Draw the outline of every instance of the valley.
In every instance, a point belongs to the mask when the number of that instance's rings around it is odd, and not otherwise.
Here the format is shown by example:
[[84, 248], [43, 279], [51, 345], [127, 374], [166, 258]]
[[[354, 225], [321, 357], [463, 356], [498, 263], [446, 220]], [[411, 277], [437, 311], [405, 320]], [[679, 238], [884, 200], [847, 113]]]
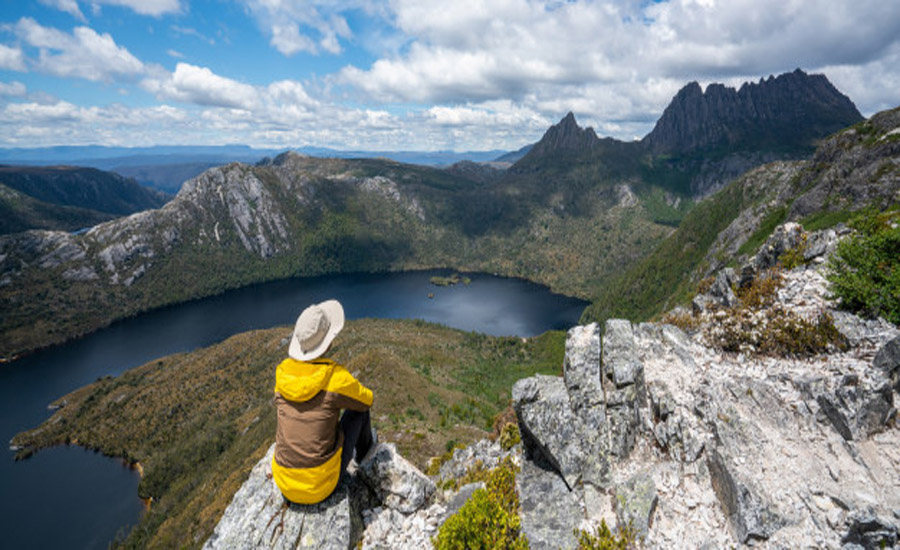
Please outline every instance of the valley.
[[[686, 86], [662, 116], [655, 129], [642, 142], [620, 142], [581, 128], [569, 113], [506, 171], [487, 180], [464, 170], [444, 170], [377, 159], [313, 158], [289, 152], [253, 165], [234, 163], [210, 169], [185, 184], [177, 196], [163, 207], [98, 225], [83, 235], [31, 232], [0, 237], [0, 292], [7, 311], [0, 324], [0, 357], [8, 358], [80, 335], [136, 313], [254, 283], [296, 276], [436, 268], [486, 272], [528, 279], [569, 295], [595, 300], [610, 278], [635, 265], [669, 235], [703, 192], [716, 188], [749, 167], [772, 158], [801, 158], [811, 152], [816, 141], [860, 118], [854, 106], [823, 77], [795, 71], [728, 93], [715, 88], [698, 95], [695, 84]], [[792, 124], [792, 139], [783, 143], [772, 138], [782, 123], [763, 119], [732, 139], [715, 129], [732, 123], [734, 109], [776, 110], [799, 95], [806, 107]], [[694, 131], [708, 136], [685, 150], [672, 144], [682, 139], [671, 132], [698, 109], [709, 115]], [[724, 96], [736, 105], [722, 108]]]

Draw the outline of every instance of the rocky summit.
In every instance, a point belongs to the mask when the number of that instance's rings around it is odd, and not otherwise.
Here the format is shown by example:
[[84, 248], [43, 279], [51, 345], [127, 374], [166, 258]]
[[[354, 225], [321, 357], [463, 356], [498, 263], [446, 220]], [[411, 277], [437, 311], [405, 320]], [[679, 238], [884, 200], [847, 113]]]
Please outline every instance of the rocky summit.
[[677, 93], [651, 132], [642, 141], [651, 150], [658, 153], [684, 154], [714, 147], [749, 148], [764, 145], [782, 148], [791, 147], [810, 148], [816, 139], [861, 121], [863, 117], [849, 98], [837, 90], [824, 75], [810, 75], [798, 69], [793, 72], [762, 79], [757, 83], [746, 83], [738, 90], [719, 84], [710, 84], [704, 91], [696, 81], [688, 84]]
[[510, 455], [519, 466], [516, 483], [521, 530], [532, 550], [577, 548], [577, 530], [593, 531], [603, 522], [617, 529], [628, 525], [647, 548], [801, 548], [868, 549], [897, 547], [900, 528], [900, 432], [897, 428], [896, 392], [900, 384], [900, 330], [883, 320], [862, 318], [833, 308], [821, 270], [840, 232], [807, 233], [794, 223], [779, 228], [739, 273], [768, 270], [771, 256], [800, 238], [823, 245], [810, 248], [805, 262], [783, 273], [772, 302], [758, 312], [761, 316], [787, 313], [805, 319], [832, 315], [840, 342], [816, 354], [765, 354], [749, 340], [739, 350], [727, 351], [718, 339], [736, 308], [733, 289], [741, 285], [737, 270], [724, 271], [697, 301], [688, 332], [669, 324], [614, 320], [569, 329], [562, 376], [539, 375], [517, 381], [511, 394], [523, 441], [508, 451], [487, 440], [456, 451], [432, 480], [417, 471], [390, 446], [382, 444], [358, 467], [356, 475], [324, 503], [312, 507], [286, 506], [266, 473], [270, 456], [261, 460], [226, 512], [206, 548], [282, 547], [286, 536], [298, 548], [429, 548], [440, 527], [478, 488], [479, 484], [457, 485], [472, 469], [493, 467]]

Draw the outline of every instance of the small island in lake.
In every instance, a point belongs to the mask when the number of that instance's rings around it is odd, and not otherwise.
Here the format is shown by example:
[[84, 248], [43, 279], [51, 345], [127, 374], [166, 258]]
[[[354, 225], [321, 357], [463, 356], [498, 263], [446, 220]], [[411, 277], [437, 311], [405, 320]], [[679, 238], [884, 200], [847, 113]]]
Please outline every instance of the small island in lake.
[[456, 285], [461, 282], [465, 285], [471, 284], [471, 279], [466, 276], [462, 276], [456, 272], [451, 275], [446, 277], [442, 276], [432, 276], [430, 279], [430, 283], [436, 286], [443, 286], [443, 287]]

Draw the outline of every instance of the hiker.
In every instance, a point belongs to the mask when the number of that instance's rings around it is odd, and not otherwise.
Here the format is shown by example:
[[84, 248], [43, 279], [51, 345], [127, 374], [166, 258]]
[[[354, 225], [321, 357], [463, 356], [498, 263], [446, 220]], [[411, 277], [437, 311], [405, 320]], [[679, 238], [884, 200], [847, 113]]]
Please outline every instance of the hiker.
[[297, 319], [288, 352], [289, 357], [279, 364], [276, 371], [275, 400], [277, 412], [276, 444], [272, 465], [274, 481], [286, 499], [299, 504], [319, 503], [331, 494], [354, 455], [359, 463], [375, 443], [375, 435], [371, 428], [369, 409], [373, 401], [373, 394], [342, 366], [322, 356], [327, 352], [333, 340], [343, 327], [345, 318], [341, 304], [335, 300], [329, 300], [306, 308]]

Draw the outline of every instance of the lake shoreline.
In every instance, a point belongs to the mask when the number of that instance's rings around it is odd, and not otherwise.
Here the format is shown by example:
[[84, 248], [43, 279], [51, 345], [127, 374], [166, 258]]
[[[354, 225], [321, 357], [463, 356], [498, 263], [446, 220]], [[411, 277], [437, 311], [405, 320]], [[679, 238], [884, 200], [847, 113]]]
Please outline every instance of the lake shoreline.
[[[208, 294], [202, 294], [186, 300], [178, 301], [131, 312], [125, 315], [113, 317], [88, 329], [67, 335], [43, 345], [16, 350], [12, 355], [0, 356], [0, 370], [6, 365], [13, 364], [22, 359], [43, 351], [66, 345], [139, 316], [167, 310], [167, 309], [184, 306], [194, 302], [219, 297], [231, 292], [249, 289], [269, 284], [303, 280], [315, 280], [333, 277], [371, 276], [410, 273], [448, 272], [451, 276], [435, 276], [440, 279], [451, 279], [453, 274], [461, 277], [459, 281], [466, 285], [465, 280], [482, 275], [524, 282], [543, 287], [554, 294], [587, 302], [584, 307], [590, 306], [587, 297], [563, 293], [541, 282], [522, 277], [450, 267], [416, 267], [374, 271], [344, 272], [309, 276], [297, 275], [285, 278], [261, 280], [244, 285], [227, 288]], [[440, 287], [455, 286], [456, 283], [446, 284], [433, 284]]]

